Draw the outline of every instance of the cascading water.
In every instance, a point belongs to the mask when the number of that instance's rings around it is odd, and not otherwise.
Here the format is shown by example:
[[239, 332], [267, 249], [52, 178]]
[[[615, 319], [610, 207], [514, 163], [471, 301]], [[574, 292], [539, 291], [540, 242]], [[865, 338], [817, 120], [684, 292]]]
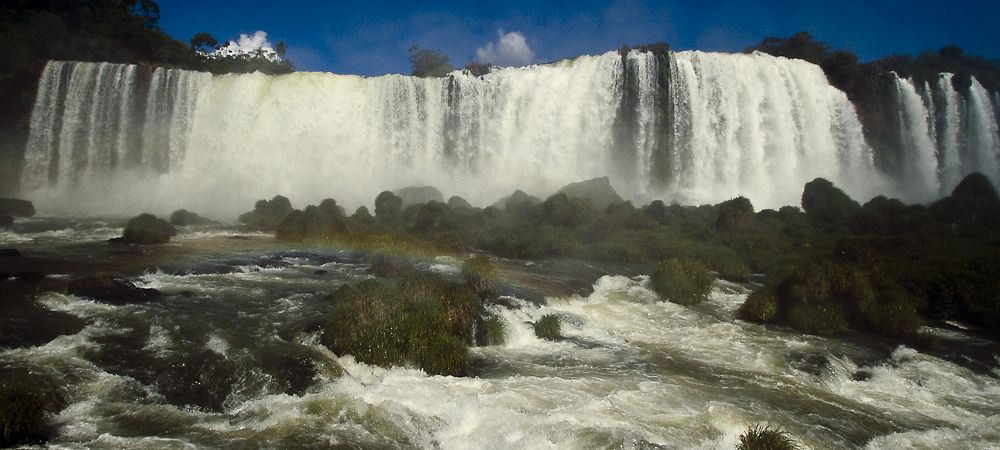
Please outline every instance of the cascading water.
[[97, 213], [169, 212], [180, 207], [218, 217], [231, 217], [250, 208], [255, 200], [283, 194], [299, 207], [330, 197], [349, 207], [370, 203], [380, 191], [414, 185], [430, 185], [483, 206], [517, 189], [543, 197], [569, 183], [606, 175], [622, 196], [640, 205], [656, 198], [692, 204], [714, 203], [743, 194], [759, 209], [798, 204], [802, 186], [815, 177], [826, 177], [861, 202], [880, 193], [922, 203], [948, 193], [963, 176], [978, 169], [997, 182], [1000, 172], [996, 102], [975, 79], [967, 97], [951, 88], [951, 74], [943, 74], [932, 91], [919, 93], [908, 80], [897, 81], [906, 168], [893, 180], [876, 170], [856, 112], [844, 93], [830, 86], [820, 68], [806, 62], [761, 54], [671, 53], [659, 61], [654, 54], [636, 51], [575, 58], [547, 65], [504, 69], [477, 78], [458, 70], [445, 78], [418, 78], [396, 75], [367, 78], [318, 73], [222, 75], [109, 64], [50, 62], [41, 79], [22, 179], [22, 190], [44, 210]]
[[901, 141], [904, 148], [910, 148], [913, 156], [905, 161], [908, 165], [904, 170], [906, 178], [913, 180], [916, 187], [924, 188], [924, 192], [913, 193], [925, 201], [931, 201], [941, 196], [941, 183], [938, 173], [938, 152], [934, 139], [934, 131], [929, 110], [924, 97], [918, 94], [912, 83], [908, 80], [896, 77], [897, 94], [900, 104], [900, 115]]
[[[919, 200], [928, 201], [949, 194], [965, 175], [979, 171], [996, 183], [1000, 183], [1000, 139], [995, 101], [973, 76], [967, 96], [953, 90], [953, 74], [942, 74], [932, 90], [930, 83], [925, 83], [919, 93], [911, 80], [896, 77], [896, 86], [899, 105], [902, 146], [909, 156], [905, 161], [905, 180], [912, 180], [911, 191]], [[925, 192], [916, 192], [922, 188]]]
[[691, 52], [673, 54], [670, 91], [675, 105], [673, 133], [677, 143], [673, 151], [675, 187], [689, 204], [711, 202], [743, 195], [762, 208], [798, 204], [802, 186], [816, 177], [826, 177], [857, 199], [867, 200], [883, 187], [873, 166], [871, 150], [864, 142], [861, 126], [851, 104], [844, 93], [830, 86], [820, 67], [802, 61], [778, 58], [758, 53], [750, 55]]

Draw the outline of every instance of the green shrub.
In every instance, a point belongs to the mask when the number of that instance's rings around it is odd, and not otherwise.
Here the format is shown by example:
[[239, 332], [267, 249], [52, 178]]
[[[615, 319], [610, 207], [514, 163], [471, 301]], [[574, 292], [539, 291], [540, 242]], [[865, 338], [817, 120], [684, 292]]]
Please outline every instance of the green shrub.
[[505, 344], [507, 340], [507, 327], [505, 322], [499, 317], [494, 316], [487, 319], [484, 324], [483, 345], [488, 345], [488, 346]]
[[793, 307], [788, 313], [788, 319], [789, 323], [792, 327], [809, 334], [832, 334], [842, 331], [847, 328], [848, 323], [840, 307], [836, 305], [827, 304], [822, 306], [805, 304]]
[[556, 340], [561, 337], [561, 322], [558, 316], [553, 314], [549, 314], [543, 316], [533, 324], [534, 331], [537, 337], [541, 339]]
[[293, 210], [290, 201], [285, 197], [278, 195], [269, 201], [265, 200], [258, 200], [255, 205], [254, 210], [240, 215], [238, 220], [246, 225], [249, 230], [256, 231], [275, 231], [279, 222], [284, 216]]
[[0, 427], [2, 431], [0, 438], [0, 447], [15, 445], [26, 438], [42, 424], [45, 416], [58, 410], [62, 403], [62, 398], [57, 389], [40, 381], [38, 377], [27, 370], [21, 369], [5, 369], [0, 371]]
[[768, 323], [772, 322], [776, 319], [778, 310], [778, 304], [773, 291], [767, 288], [763, 288], [752, 292], [738, 310], [736, 316], [743, 320], [760, 323]]
[[151, 244], [168, 243], [171, 237], [177, 234], [176, 228], [168, 222], [164, 220], [147, 213], [144, 213], [129, 220], [126, 225], [123, 231], [122, 241], [128, 243]]
[[848, 223], [854, 213], [861, 209], [860, 205], [841, 190], [833, 185], [830, 181], [822, 178], [817, 178], [805, 185], [801, 200], [803, 209], [809, 218], [817, 221], [834, 224], [841, 224]]
[[906, 292], [901, 290], [893, 290], [880, 294], [877, 302], [865, 314], [866, 321], [870, 329], [884, 335], [900, 337], [914, 336], [921, 325], [922, 321], [914, 302]]
[[463, 262], [461, 270], [462, 275], [467, 284], [478, 294], [481, 299], [488, 299], [495, 300], [499, 298], [500, 292], [498, 281], [499, 277], [496, 270], [486, 255], [478, 255]]
[[734, 257], [720, 260], [713, 265], [713, 267], [719, 274], [719, 278], [729, 281], [738, 282], [748, 282], [750, 278], [751, 272], [748, 266], [740, 259]]
[[378, 277], [397, 277], [401, 276], [409, 270], [412, 266], [412, 262], [407, 258], [401, 255], [392, 253], [375, 253], [366, 259], [371, 266], [372, 274]]
[[711, 290], [714, 280], [708, 268], [702, 262], [692, 259], [685, 258], [679, 259], [675, 258], [662, 261], [651, 276], [654, 290], [669, 301], [686, 306], [701, 302]]
[[799, 448], [792, 440], [790, 436], [779, 428], [771, 428], [767, 426], [762, 426], [758, 424], [749, 428], [746, 432], [739, 436], [740, 441], [736, 448], [738, 450], [795, 450]]
[[401, 215], [403, 202], [402, 198], [394, 194], [390, 191], [383, 191], [375, 198], [375, 218], [377, 222], [391, 225], [396, 223], [399, 219]]
[[323, 343], [338, 355], [351, 354], [360, 361], [385, 367], [411, 363], [430, 374], [457, 375], [464, 373], [471, 361], [468, 347], [473, 341], [473, 324], [482, 321], [480, 304], [474, 292], [465, 285], [447, 282], [436, 273], [416, 271], [406, 274], [393, 289], [373, 279], [364, 280], [354, 288], [344, 285], [332, 297], [332, 305], [323, 336]]
[[755, 217], [753, 206], [749, 199], [741, 196], [740, 197], [722, 202], [719, 206], [719, 215], [715, 225], [717, 230], [724, 231], [739, 231], [748, 229], [753, 226]]
[[301, 242], [305, 240], [323, 240], [335, 238], [344, 235], [347, 230], [346, 219], [343, 211], [333, 199], [325, 199], [317, 206], [309, 205], [303, 211], [293, 210], [284, 215], [278, 223], [275, 229], [275, 235], [280, 240], [294, 242]]

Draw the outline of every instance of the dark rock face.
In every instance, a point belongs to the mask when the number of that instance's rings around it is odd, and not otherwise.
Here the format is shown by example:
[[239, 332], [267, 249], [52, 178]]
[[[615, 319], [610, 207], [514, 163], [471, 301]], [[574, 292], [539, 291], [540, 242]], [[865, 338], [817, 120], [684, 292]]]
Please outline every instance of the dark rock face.
[[14, 219], [13, 216], [7, 215], [0, 215], [0, 228], [7, 228], [12, 227], [14, 223]]
[[7, 248], [5, 249], [0, 249], [0, 257], [21, 257], [21, 254], [15, 249], [11, 248]]
[[218, 223], [210, 219], [201, 216], [197, 214], [183, 209], [172, 212], [170, 219], [170, 223], [177, 226], [212, 225]]
[[601, 177], [585, 181], [569, 184], [558, 190], [556, 194], [562, 193], [571, 199], [580, 199], [590, 201], [591, 205], [598, 210], [602, 211], [612, 204], [624, 203], [624, 199], [617, 193], [611, 185], [608, 177]]
[[424, 186], [420, 187], [406, 187], [392, 192], [402, 199], [402, 208], [416, 204], [424, 204], [433, 201], [444, 203], [445, 201], [443, 195], [437, 188], [430, 186]]
[[142, 214], [129, 220], [123, 231], [123, 235], [120, 240], [115, 240], [115, 242], [135, 244], [156, 244], [169, 242], [170, 237], [175, 236], [177, 232], [176, 228], [167, 221], [158, 218], [150, 214]]
[[115, 303], [126, 303], [146, 301], [161, 297], [161, 293], [155, 289], [138, 288], [129, 282], [115, 279], [107, 275], [91, 275], [71, 281], [67, 287], [67, 294], [83, 297], [88, 297], [97, 300]]
[[11, 198], [0, 198], [0, 216], [8, 216], [31, 217], [35, 215], [35, 211], [32, 203], [29, 201]]

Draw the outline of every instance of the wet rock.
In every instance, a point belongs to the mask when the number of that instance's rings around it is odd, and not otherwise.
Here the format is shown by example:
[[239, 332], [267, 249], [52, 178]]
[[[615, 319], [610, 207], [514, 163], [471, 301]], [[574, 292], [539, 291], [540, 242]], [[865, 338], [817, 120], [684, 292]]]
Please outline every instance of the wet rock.
[[177, 235], [177, 231], [175, 227], [165, 220], [156, 217], [150, 214], [144, 213], [129, 220], [124, 229], [120, 241], [116, 239], [111, 241], [116, 242], [135, 244], [157, 244], [169, 242], [170, 238]]
[[593, 207], [601, 211], [613, 204], [624, 203], [625, 200], [617, 193], [611, 185], [608, 177], [601, 177], [585, 181], [569, 184], [558, 190], [555, 194], [564, 194], [570, 199], [575, 199], [588, 200]]
[[172, 212], [169, 220], [172, 225], [180, 226], [214, 225], [219, 223], [215, 221], [201, 216], [197, 214], [183, 209]]
[[44, 279], [45, 275], [40, 272], [34, 271], [22, 271], [14, 274], [14, 277], [21, 281], [38, 281]]
[[6, 248], [8, 249], [0, 249], [0, 257], [20, 257], [22, 256], [16, 249], [10, 248]]
[[115, 303], [141, 302], [161, 297], [161, 293], [155, 289], [138, 288], [129, 282], [118, 280], [106, 275], [91, 275], [71, 281], [67, 287], [67, 294], [72, 295], [92, 298], [97, 300]]
[[854, 372], [851, 376], [852, 381], [867, 381], [872, 377], [872, 373], [866, 370], [861, 370]]
[[33, 205], [30, 201], [12, 198], [0, 198], [0, 216], [11, 216], [30, 217], [35, 215], [35, 211]]
[[445, 202], [444, 196], [437, 188], [430, 186], [422, 186], [418, 187], [415, 186], [398, 189], [392, 193], [402, 199], [402, 208], [416, 204], [425, 204], [433, 201], [443, 203]]

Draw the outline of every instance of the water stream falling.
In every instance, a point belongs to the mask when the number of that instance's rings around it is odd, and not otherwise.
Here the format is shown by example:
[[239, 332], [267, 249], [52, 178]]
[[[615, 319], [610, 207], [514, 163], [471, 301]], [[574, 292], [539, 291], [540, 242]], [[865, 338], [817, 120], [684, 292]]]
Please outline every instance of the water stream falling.
[[817, 176], [828, 178], [861, 202], [881, 193], [911, 201], [927, 201], [949, 191], [965, 175], [978, 169], [996, 181], [1000, 176], [996, 102], [975, 79], [967, 96], [953, 90], [948, 73], [934, 86], [917, 89], [906, 79], [897, 82], [906, 170], [892, 177], [877, 171], [854, 108], [844, 93], [830, 86], [819, 67], [805, 62], [761, 54], [671, 53], [665, 61], [634, 50], [623, 58], [615, 52], [538, 66], [502, 69], [478, 78], [458, 70], [446, 78], [417, 78], [395, 75], [368, 78], [320, 73], [223, 75], [102, 63], [50, 62], [40, 84], [22, 179], [22, 191], [42, 208], [56, 211], [131, 214], [146, 211], [164, 214], [179, 208], [228, 219], [250, 208], [255, 200], [283, 194], [299, 207], [330, 197], [351, 208], [370, 203], [380, 191], [414, 185], [431, 185], [484, 206], [517, 189], [542, 197], [569, 183], [607, 175], [621, 195], [639, 205], [655, 199], [693, 204], [717, 202], [744, 194], [759, 208], [797, 205], [803, 184]]

